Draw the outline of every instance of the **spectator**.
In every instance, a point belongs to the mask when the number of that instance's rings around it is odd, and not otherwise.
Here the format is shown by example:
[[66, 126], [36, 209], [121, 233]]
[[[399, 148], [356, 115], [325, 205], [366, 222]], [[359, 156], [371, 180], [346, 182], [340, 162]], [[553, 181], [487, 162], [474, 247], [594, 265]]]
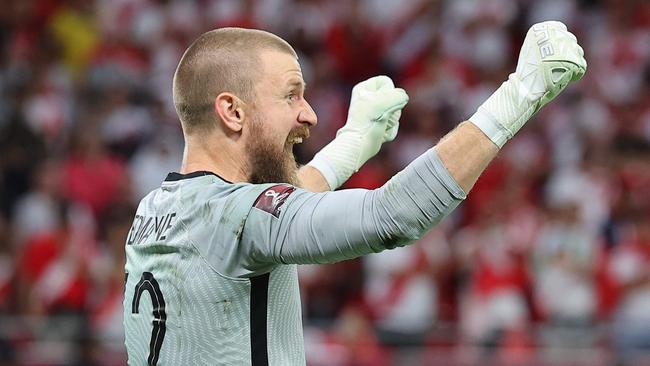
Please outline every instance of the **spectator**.
[[60, 226], [61, 221], [59, 208], [62, 203], [62, 191], [61, 187], [62, 179], [61, 168], [59, 163], [54, 161], [46, 161], [36, 169], [35, 174], [33, 189], [19, 199], [16, 205], [12, 219], [15, 239], [19, 247], [28, 237], [53, 231]]
[[61, 223], [51, 231], [28, 237], [23, 248], [19, 253], [16, 267], [18, 276], [20, 307], [25, 314], [44, 317], [50, 314], [64, 313], [83, 314], [87, 304], [90, 283], [87, 274], [88, 262], [95, 250], [92, 232], [87, 231], [71, 222], [81, 212], [75, 212], [75, 208], [62, 206]]
[[[361, 307], [351, 305], [344, 308], [331, 330], [318, 335], [311, 335], [312, 340], [317, 340], [318, 344], [313, 346], [311, 351], [306, 355], [309, 364], [316, 365], [351, 366], [386, 366], [392, 364], [390, 352], [379, 343], [374, 334], [371, 322]], [[308, 334], [307, 341], [311, 338]]]
[[132, 198], [134, 202], [138, 201], [152, 190], [158, 187], [168, 173], [175, 170], [180, 165], [179, 152], [181, 148], [180, 143], [174, 135], [159, 133], [147, 144], [141, 147], [133, 157], [130, 162], [129, 170], [135, 196]]
[[[481, 212], [478, 219], [471, 225], [458, 232], [452, 240], [453, 245], [457, 246], [462, 259], [464, 269], [467, 273], [468, 282], [461, 293], [460, 307], [461, 327], [467, 339], [471, 342], [484, 347], [488, 354], [505, 344], [511, 334], [518, 334], [525, 330], [532, 318], [529, 294], [529, 280], [525, 264], [528, 250], [516, 239], [517, 225], [523, 224], [517, 221], [525, 217], [514, 216], [508, 217], [504, 211], [490, 212]], [[505, 204], [498, 207], [507, 207]]]
[[122, 163], [106, 151], [96, 132], [91, 129], [80, 130], [74, 140], [71, 154], [64, 163], [65, 196], [73, 202], [86, 205], [98, 218], [110, 204], [118, 199], [117, 195], [121, 185], [125, 184], [125, 169]]
[[384, 344], [395, 346], [417, 346], [423, 344], [438, 317], [438, 288], [435, 275], [438, 268], [442, 268], [450, 256], [448, 245], [445, 240], [443, 228], [439, 226], [424, 237], [418, 247], [411, 246], [388, 252], [377, 253], [364, 258], [365, 276], [367, 280], [365, 287], [365, 302], [371, 305], [380, 341]]
[[[545, 344], [556, 349], [560, 349], [569, 345], [576, 347], [586, 347], [593, 346], [594, 338], [589, 330], [594, 323], [598, 304], [594, 278], [594, 274], [599, 243], [592, 233], [580, 221], [577, 202], [554, 203], [549, 209], [534, 249], [533, 258], [534, 262], [535, 300], [548, 327], [543, 339]], [[567, 296], [558, 296], [558, 294], [567, 294]]]
[[136, 209], [128, 205], [116, 205], [110, 207], [103, 218], [102, 237], [102, 242], [98, 249], [98, 253], [90, 261], [89, 275], [92, 281], [91, 298], [89, 302], [90, 322], [90, 328], [93, 339], [97, 341], [99, 346], [97, 351], [103, 360], [111, 360], [110, 364], [120, 364], [127, 363], [123, 353], [124, 335], [122, 326], [123, 318], [124, 268], [125, 260], [123, 247], [125, 238], [131, 226], [131, 218]]
[[611, 270], [618, 285], [621, 295], [619, 304], [615, 314], [615, 323], [614, 342], [621, 357], [625, 359], [633, 359], [642, 352], [650, 349], [650, 290], [650, 228], [645, 212], [634, 212], [630, 219], [622, 244], [616, 250], [612, 257]]

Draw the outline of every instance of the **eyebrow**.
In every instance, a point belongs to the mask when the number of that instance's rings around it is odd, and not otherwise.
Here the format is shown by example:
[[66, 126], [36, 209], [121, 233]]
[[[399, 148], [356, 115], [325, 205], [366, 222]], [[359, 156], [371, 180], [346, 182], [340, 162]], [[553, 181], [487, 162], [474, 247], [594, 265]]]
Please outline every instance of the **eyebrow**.
[[292, 87], [296, 87], [304, 91], [306, 88], [306, 83], [302, 80], [293, 78], [288, 81], [287, 86]]

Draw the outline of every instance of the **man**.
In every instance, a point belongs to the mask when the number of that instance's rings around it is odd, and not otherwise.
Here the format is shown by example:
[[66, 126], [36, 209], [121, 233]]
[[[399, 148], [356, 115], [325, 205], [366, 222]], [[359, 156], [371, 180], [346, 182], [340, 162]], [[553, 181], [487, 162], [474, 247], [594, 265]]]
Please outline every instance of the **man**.
[[174, 78], [174, 102], [182, 124], [186, 143], [181, 173], [170, 173], [161, 187], [142, 199], [126, 244], [126, 270], [125, 321], [127, 349], [131, 365], [286, 365], [305, 364], [296, 263], [331, 263], [412, 243], [456, 207], [464, 198], [489, 162], [526, 121], [570, 83], [581, 78], [587, 67], [582, 50], [563, 24], [547, 21], [531, 28], [523, 45], [517, 70], [472, 116], [379, 189], [310, 193], [336, 188], [377, 151], [382, 142], [394, 139], [399, 113], [409, 98], [386, 77], [372, 78], [354, 87], [348, 119], [334, 141], [319, 152], [311, 163], [297, 171], [291, 148], [308, 136], [309, 127], [316, 123], [316, 116], [303, 96], [304, 84], [295, 53], [285, 41], [266, 32], [229, 28], [208, 32], [195, 41], [183, 55]]

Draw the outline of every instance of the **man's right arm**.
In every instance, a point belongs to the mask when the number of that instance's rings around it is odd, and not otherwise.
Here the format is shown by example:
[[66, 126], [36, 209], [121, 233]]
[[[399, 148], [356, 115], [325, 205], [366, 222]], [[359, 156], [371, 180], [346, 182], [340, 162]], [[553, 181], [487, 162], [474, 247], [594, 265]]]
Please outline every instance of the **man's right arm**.
[[497, 146], [477, 127], [472, 123], [467, 121], [462, 123], [444, 137], [435, 147], [439, 157], [451, 176], [465, 192], [469, 192], [487, 166], [496, 156], [499, 150]]
[[466, 192], [470, 190], [482, 172], [504, 144], [517, 133], [529, 119], [567, 87], [569, 83], [580, 79], [584, 75], [587, 66], [582, 48], [578, 45], [576, 37], [568, 31], [564, 24], [554, 21], [548, 21], [533, 25], [528, 32], [521, 49], [516, 70], [478, 109], [468, 122], [462, 124], [444, 138], [436, 147], [440, 157], [452, 176]]

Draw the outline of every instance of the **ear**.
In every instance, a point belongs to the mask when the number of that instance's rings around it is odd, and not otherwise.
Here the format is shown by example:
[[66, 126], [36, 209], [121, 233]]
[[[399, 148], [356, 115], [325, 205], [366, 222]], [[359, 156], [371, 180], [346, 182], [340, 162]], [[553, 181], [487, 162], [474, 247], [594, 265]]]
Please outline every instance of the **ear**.
[[220, 118], [226, 129], [234, 132], [238, 132], [242, 129], [245, 116], [243, 101], [233, 94], [227, 92], [223, 92], [216, 97], [214, 103], [214, 108], [215, 112]]

